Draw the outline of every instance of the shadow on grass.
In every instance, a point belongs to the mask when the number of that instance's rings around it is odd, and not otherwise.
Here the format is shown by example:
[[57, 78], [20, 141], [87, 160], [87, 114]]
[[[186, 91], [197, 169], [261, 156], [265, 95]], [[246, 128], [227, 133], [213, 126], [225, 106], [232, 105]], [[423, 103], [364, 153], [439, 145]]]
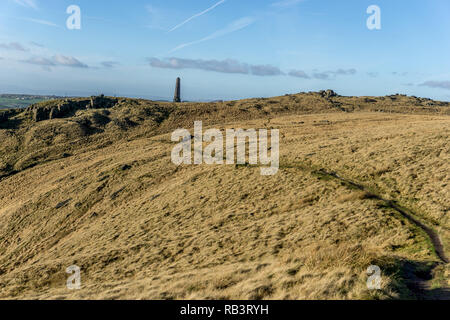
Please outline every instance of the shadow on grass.
[[372, 262], [381, 268], [383, 274], [395, 280], [390, 286], [394, 291], [399, 293], [398, 299], [403, 300], [450, 300], [450, 289], [447, 285], [445, 277], [443, 275], [444, 270], [438, 267], [444, 264], [431, 261], [416, 261], [398, 258], [384, 257]]
[[18, 129], [21, 124], [23, 120], [19, 119], [8, 119], [8, 120], [4, 122], [0, 122], [0, 129], [14, 130]]

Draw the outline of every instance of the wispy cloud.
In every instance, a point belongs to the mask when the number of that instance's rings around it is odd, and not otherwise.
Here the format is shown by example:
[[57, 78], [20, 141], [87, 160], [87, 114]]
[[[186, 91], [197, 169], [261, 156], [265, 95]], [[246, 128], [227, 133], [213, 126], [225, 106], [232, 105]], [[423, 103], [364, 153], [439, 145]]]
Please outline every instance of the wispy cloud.
[[120, 64], [119, 62], [113, 61], [104, 61], [101, 63], [103, 67], [107, 68], [111, 68], [115, 67], [115, 66]]
[[209, 12], [225, 2], [226, 2], [226, 0], [222, 0], [216, 3], [212, 6], [205, 10], [192, 16], [181, 23], [177, 25], [168, 31], [169, 32], [170, 32], [174, 31], [192, 20], [201, 16]]
[[355, 75], [357, 72], [357, 70], [353, 68], [351, 69], [338, 69], [334, 71], [317, 72], [313, 73], [312, 78], [319, 80], [330, 80], [334, 79], [338, 76], [346, 76]]
[[39, 65], [44, 66], [54, 66], [56, 65], [55, 62], [50, 59], [42, 57], [32, 57], [32, 58], [22, 61], [31, 64]]
[[254, 23], [255, 19], [251, 17], [244, 17], [234, 21], [224, 28], [215, 32], [210, 35], [199, 40], [194, 41], [182, 44], [169, 51], [172, 53], [179, 50], [189, 46], [207, 41], [212, 40], [225, 35], [241, 30]]
[[339, 69], [335, 71], [329, 71], [327, 72], [336, 76], [337, 75], [353, 75], [357, 73], [357, 70], [353, 68], [351, 69]]
[[450, 90], [450, 81], [427, 81], [421, 84], [420, 85], [420, 86], [424, 86], [432, 88], [438, 88], [443, 89]]
[[70, 56], [66, 56], [58, 54], [52, 57], [53, 60], [57, 65], [73, 67], [80, 68], [88, 68], [88, 66], [75, 58]]
[[27, 60], [22, 61], [29, 64], [39, 65], [47, 68], [46, 69], [50, 68], [48, 67], [63, 66], [77, 68], [88, 68], [88, 66], [77, 59], [71, 56], [66, 56], [59, 54], [57, 54], [50, 58], [40, 57], [33, 57]]
[[34, 0], [14, 0], [14, 2], [24, 7], [32, 8], [34, 9], [38, 9], [37, 2]]
[[275, 76], [284, 74], [278, 67], [267, 65], [252, 65], [231, 59], [221, 60], [186, 59], [176, 58], [159, 59], [157, 58], [149, 58], [148, 60], [151, 66], [156, 68], [173, 69], [196, 69], [224, 73], [245, 74], [249, 74], [257, 76]]
[[392, 75], [399, 76], [407, 76], [408, 74], [408, 72], [392, 72]]
[[45, 20], [29, 18], [18, 18], [18, 19], [35, 23], [43, 25], [45, 25], [53, 27], [62, 27], [52, 22]]
[[306, 1], [304, 0], [281, 0], [283, 1], [278, 1], [271, 4], [272, 7], [284, 8], [293, 6], [301, 2]]
[[239, 74], [245, 74], [257, 76], [277, 76], [286, 75], [297, 78], [323, 80], [331, 80], [338, 76], [344, 76], [353, 75], [357, 73], [356, 69], [338, 69], [335, 71], [331, 71], [321, 72], [316, 70], [310, 76], [304, 70], [292, 70], [286, 73], [278, 67], [269, 64], [263, 65], [257, 65], [240, 62], [232, 59], [218, 60], [188, 59], [172, 57], [163, 59], [153, 57], [147, 59], [150, 65], [155, 68], [170, 69], [194, 69], [224, 73]]
[[317, 72], [312, 75], [312, 76], [314, 79], [323, 80], [328, 80], [330, 78], [330, 74], [325, 72], [318, 72], [317, 74]]
[[238, 61], [230, 59], [222, 60], [223, 61], [215, 60], [191, 59], [174, 58], [170, 58], [162, 60], [157, 58], [149, 58], [148, 61], [152, 67], [168, 69], [197, 69], [201, 70], [218, 72], [223, 73], [233, 73], [248, 74], [250, 70], [248, 64], [242, 63]]
[[260, 76], [271, 76], [284, 75], [284, 73], [277, 67], [269, 65], [255, 65], [251, 66], [251, 72], [253, 75]]
[[305, 72], [301, 70], [292, 70], [287, 74], [290, 76], [299, 78], [310, 79], [310, 76]]
[[0, 43], [0, 48], [6, 49], [9, 50], [24, 51], [24, 52], [29, 50], [27, 49], [20, 44], [21, 43], [16, 42], [13, 42], [9, 43]]
[[288, 73], [288, 75], [294, 77], [307, 79], [328, 80], [336, 78], [338, 76], [346, 76], [353, 75], [357, 73], [357, 70], [352, 68], [353, 69], [338, 69], [334, 71], [328, 71], [322, 72], [315, 70], [310, 77], [310, 75], [309, 75], [305, 72], [301, 70], [293, 70]]
[[42, 48], [46, 47], [42, 44], [38, 43], [34, 41], [31, 41], [30, 44], [36, 47]]

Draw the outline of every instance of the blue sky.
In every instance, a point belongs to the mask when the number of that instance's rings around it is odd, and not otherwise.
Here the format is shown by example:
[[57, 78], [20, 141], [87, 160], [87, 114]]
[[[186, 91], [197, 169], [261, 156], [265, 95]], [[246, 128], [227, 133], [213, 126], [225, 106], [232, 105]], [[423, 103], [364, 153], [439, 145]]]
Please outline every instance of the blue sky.
[[[441, 100], [450, 100], [450, 1], [446, 0], [242, 0], [142, 0], [120, 1], [98, 0], [2, 0], [0, 6], [0, 92], [69, 95], [105, 94], [160, 99], [171, 99], [176, 76], [181, 76], [183, 100], [205, 100], [271, 96], [332, 88], [342, 95], [382, 95], [398, 93], [428, 97]], [[81, 8], [81, 30], [70, 30], [65, 26], [69, 15], [65, 11], [72, 4]], [[381, 30], [368, 30], [366, 22], [370, 15], [366, 11], [370, 5], [377, 5], [381, 10]]]

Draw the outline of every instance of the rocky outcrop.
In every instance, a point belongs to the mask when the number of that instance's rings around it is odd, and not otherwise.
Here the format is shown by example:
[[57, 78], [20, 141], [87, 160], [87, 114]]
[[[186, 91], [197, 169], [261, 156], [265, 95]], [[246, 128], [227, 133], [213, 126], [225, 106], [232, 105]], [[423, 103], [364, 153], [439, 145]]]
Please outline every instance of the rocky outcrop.
[[33, 121], [37, 122], [52, 119], [60, 118], [64, 118], [72, 116], [79, 110], [94, 109], [108, 109], [114, 107], [118, 103], [118, 99], [108, 98], [103, 95], [95, 97], [92, 97], [88, 100], [75, 100], [67, 99], [60, 101], [56, 103], [44, 104], [38, 104], [30, 106], [26, 110], [32, 117]]
[[118, 100], [116, 99], [107, 98], [102, 94], [103, 95], [91, 97], [90, 99], [89, 108], [94, 109], [106, 109], [114, 107], [114, 105], [118, 103]]
[[318, 93], [323, 97], [327, 99], [334, 97], [335, 97], [339, 96], [332, 90], [323, 90]]

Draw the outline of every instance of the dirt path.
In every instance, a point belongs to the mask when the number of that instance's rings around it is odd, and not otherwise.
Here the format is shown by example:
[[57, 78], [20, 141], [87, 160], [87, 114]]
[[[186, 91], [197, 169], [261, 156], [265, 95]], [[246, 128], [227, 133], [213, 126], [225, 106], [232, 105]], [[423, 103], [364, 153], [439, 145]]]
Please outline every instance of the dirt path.
[[423, 230], [428, 236], [432, 244], [436, 254], [441, 261], [441, 264], [436, 264], [429, 272], [423, 273], [418, 273], [415, 265], [409, 262], [404, 265], [404, 274], [409, 288], [419, 300], [450, 300], [450, 288], [446, 287], [433, 289], [432, 285], [433, 275], [433, 271], [440, 265], [450, 263], [445, 253], [444, 247], [437, 232], [420, 221], [411, 214], [409, 210], [401, 206], [394, 200], [389, 200], [385, 199], [379, 195], [374, 193], [366, 187], [340, 176], [334, 172], [329, 172], [321, 168], [320, 170], [312, 172], [320, 175], [324, 175], [331, 178], [336, 179], [352, 187], [368, 193], [372, 198], [383, 202], [386, 206], [395, 210], [411, 222]]
[[406, 279], [406, 283], [408, 287], [418, 300], [450, 300], [450, 287], [433, 288], [432, 283], [435, 270], [440, 266], [447, 265], [449, 260], [445, 253], [444, 247], [439, 236], [436, 231], [417, 219], [413, 215], [417, 216], [410, 210], [399, 205], [397, 201], [385, 199], [367, 188], [363, 185], [342, 177], [338, 174], [324, 169], [317, 170], [300, 165], [285, 165], [284, 168], [292, 168], [306, 170], [318, 175], [337, 180], [348, 186], [368, 193], [372, 199], [378, 200], [382, 202], [388, 207], [398, 212], [409, 221], [417, 226], [426, 233], [430, 240], [434, 250], [441, 263], [435, 264], [428, 272], [419, 272], [416, 265], [410, 262], [406, 262], [404, 266], [404, 275]]
[[385, 205], [395, 210], [411, 222], [416, 225], [420, 228], [427, 234], [431, 241], [433, 245], [435, 251], [440, 260], [445, 264], [449, 263], [449, 261], [445, 254], [444, 248], [439, 236], [436, 231], [426, 225], [407, 212], [411, 211], [401, 206], [394, 200], [389, 200], [385, 199], [378, 195], [374, 193], [364, 186], [356, 183], [350, 180], [344, 178], [340, 176], [334, 172], [329, 172], [323, 169], [314, 172], [319, 174], [328, 176], [338, 180], [344, 183], [360, 190], [366, 192], [370, 194], [372, 199], [375, 199], [384, 202]]

